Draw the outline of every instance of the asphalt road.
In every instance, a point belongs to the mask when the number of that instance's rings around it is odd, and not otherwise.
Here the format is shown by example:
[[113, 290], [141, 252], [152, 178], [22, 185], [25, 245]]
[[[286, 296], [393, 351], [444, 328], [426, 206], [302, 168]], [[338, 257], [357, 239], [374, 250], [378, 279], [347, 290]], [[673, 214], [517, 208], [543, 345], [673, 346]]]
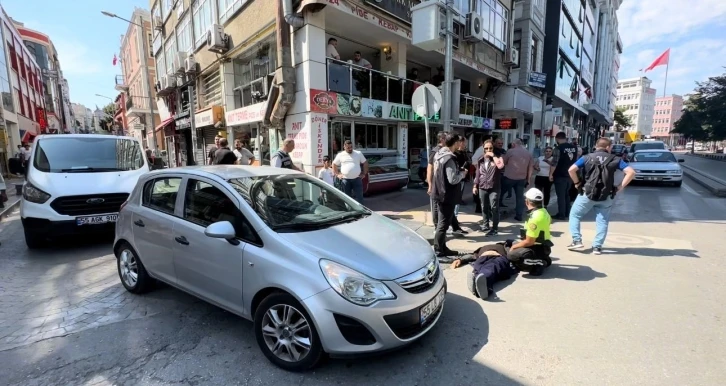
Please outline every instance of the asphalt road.
[[[0, 222], [0, 384], [17, 385], [269, 385], [679, 385], [718, 385], [726, 378], [726, 290], [722, 275], [726, 221], [726, 199], [712, 197], [688, 180], [682, 188], [641, 186], [627, 188], [617, 199], [603, 256], [565, 251], [564, 246], [569, 243], [565, 222], [553, 224], [555, 264], [540, 278], [520, 277], [498, 285], [499, 302], [483, 302], [472, 297], [464, 287], [466, 268], [445, 271], [450, 290], [441, 321], [428, 336], [400, 352], [357, 360], [332, 360], [312, 373], [290, 374], [273, 367], [259, 352], [249, 322], [163, 285], [145, 296], [128, 295], [119, 283], [108, 239], [84, 243], [72, 239], [50, 250], [29, 252], [25, 247], [17, 214]], [[594, 227], [591, 221], [583, 223], [585, 242], [591, 241]], [[485, 239], [475, 233], [465, 242], [480, 243]]]
[[678, 157], [685, 159], [684, 165], [690, 167], [694, 168], [705, 175], [716, 178], [718, 180], [726, 181], [726, 161], [722, 161], [699, 157], [688, 154], [683, 154]]

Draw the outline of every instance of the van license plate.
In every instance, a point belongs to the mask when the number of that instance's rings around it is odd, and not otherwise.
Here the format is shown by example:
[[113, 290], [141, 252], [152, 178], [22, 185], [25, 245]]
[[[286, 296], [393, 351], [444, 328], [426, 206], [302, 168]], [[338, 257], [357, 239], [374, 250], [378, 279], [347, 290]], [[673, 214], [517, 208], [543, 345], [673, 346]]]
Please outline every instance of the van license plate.
[[116, 222], [118, 218], [118, 214], [109, 214], [107, 215], [76, 217], [76, 222], [78, 226], [85, 225], [103, 224], [111, 222]]
[[428, 303], [420, 308], [420, 323], [423, 324], [433, 315], [436, 313], [443, 304], [445, 297], [445, 290], [443, 287], [438, 294]]

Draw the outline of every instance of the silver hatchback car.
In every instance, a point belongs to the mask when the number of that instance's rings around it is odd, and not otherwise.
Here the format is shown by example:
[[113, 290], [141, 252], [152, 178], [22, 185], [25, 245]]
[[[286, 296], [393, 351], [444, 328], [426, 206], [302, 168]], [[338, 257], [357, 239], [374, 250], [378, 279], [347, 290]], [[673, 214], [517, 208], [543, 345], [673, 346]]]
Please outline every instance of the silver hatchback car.
[[224, 166], [219, 165], [166, 169], [145, 174], [120, 210], [114, 245], [120, 279], [127, 290], [136, 294], [149, 290], [155, 278], [254, 322], [254, 331], [261, 350], [276, 365], [289, 371], [302, 371], [313, 367], [327, 354], [335, 356], [376, 352], [403, 346], [421, 337], [435, 325], [442, 312], [446, 291], [446, 282], [428, 242], [413, 231], [364, 207], [324, 182], [297, 171], [268, 167]]

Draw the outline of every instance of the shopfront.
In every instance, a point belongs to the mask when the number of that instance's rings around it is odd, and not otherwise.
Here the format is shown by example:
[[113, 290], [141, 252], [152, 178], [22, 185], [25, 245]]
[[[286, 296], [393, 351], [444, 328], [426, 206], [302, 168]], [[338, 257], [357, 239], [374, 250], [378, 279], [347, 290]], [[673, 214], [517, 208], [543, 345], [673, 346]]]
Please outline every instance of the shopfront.
[[208, 163], [207, 155], [211, 149], [215, 147], [214, 138], [219, 135], [226, 137], [222, 124], [223, 122], [224, 110], [222, 106], [215, 105], [202, 110], [196, 111], [194, 115], [194, 125], [196, 133], [196, 137], [193, 145], [196, 164], [204, 164]]
[[226, 123], [230, 134], [230, 145], [232, 146], [235, 140], [239, 139], [244, 147], [251, 151], [255, 157], [255, 161], [254, 165], [270, 165], [271, 151], [275, 151], [280, 147], [282, 139], [282, 134], [281, 130], [271, 130], [266, 127], [263, 127], [262, 123], [267, 106], [267, 102], [263, 102], [232, 110], [224, 114]]

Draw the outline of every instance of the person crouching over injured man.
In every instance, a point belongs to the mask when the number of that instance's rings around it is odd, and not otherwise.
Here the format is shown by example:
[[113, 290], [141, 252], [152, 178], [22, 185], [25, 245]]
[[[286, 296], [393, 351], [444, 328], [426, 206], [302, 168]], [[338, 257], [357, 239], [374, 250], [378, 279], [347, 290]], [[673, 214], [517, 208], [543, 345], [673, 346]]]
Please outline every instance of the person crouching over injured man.
[[512, 240], [483, 246], [476, 250], [474, 254], [457, 259], [452, 263], [451, 267], [456, 268], [464, 264], [472, 263], [472, 270], [467, 277], [467, 286], [475, 296], [486, 299], [494, 293], [493, 286], [496, 282], [506, 280], [520, 271], [526, 272], [533, 276], [541, 276], [546, 268], [550, 266], [552, 261], [550, 256], [552, 244], [550, 233], [551, 218], [548, 212], [543, 207], [543, 193], [536, 188], [532, 188], [525, 193], [525, 203], [529, 212], [529, 216], [520, 232], [521, 241], [516, 242]]

